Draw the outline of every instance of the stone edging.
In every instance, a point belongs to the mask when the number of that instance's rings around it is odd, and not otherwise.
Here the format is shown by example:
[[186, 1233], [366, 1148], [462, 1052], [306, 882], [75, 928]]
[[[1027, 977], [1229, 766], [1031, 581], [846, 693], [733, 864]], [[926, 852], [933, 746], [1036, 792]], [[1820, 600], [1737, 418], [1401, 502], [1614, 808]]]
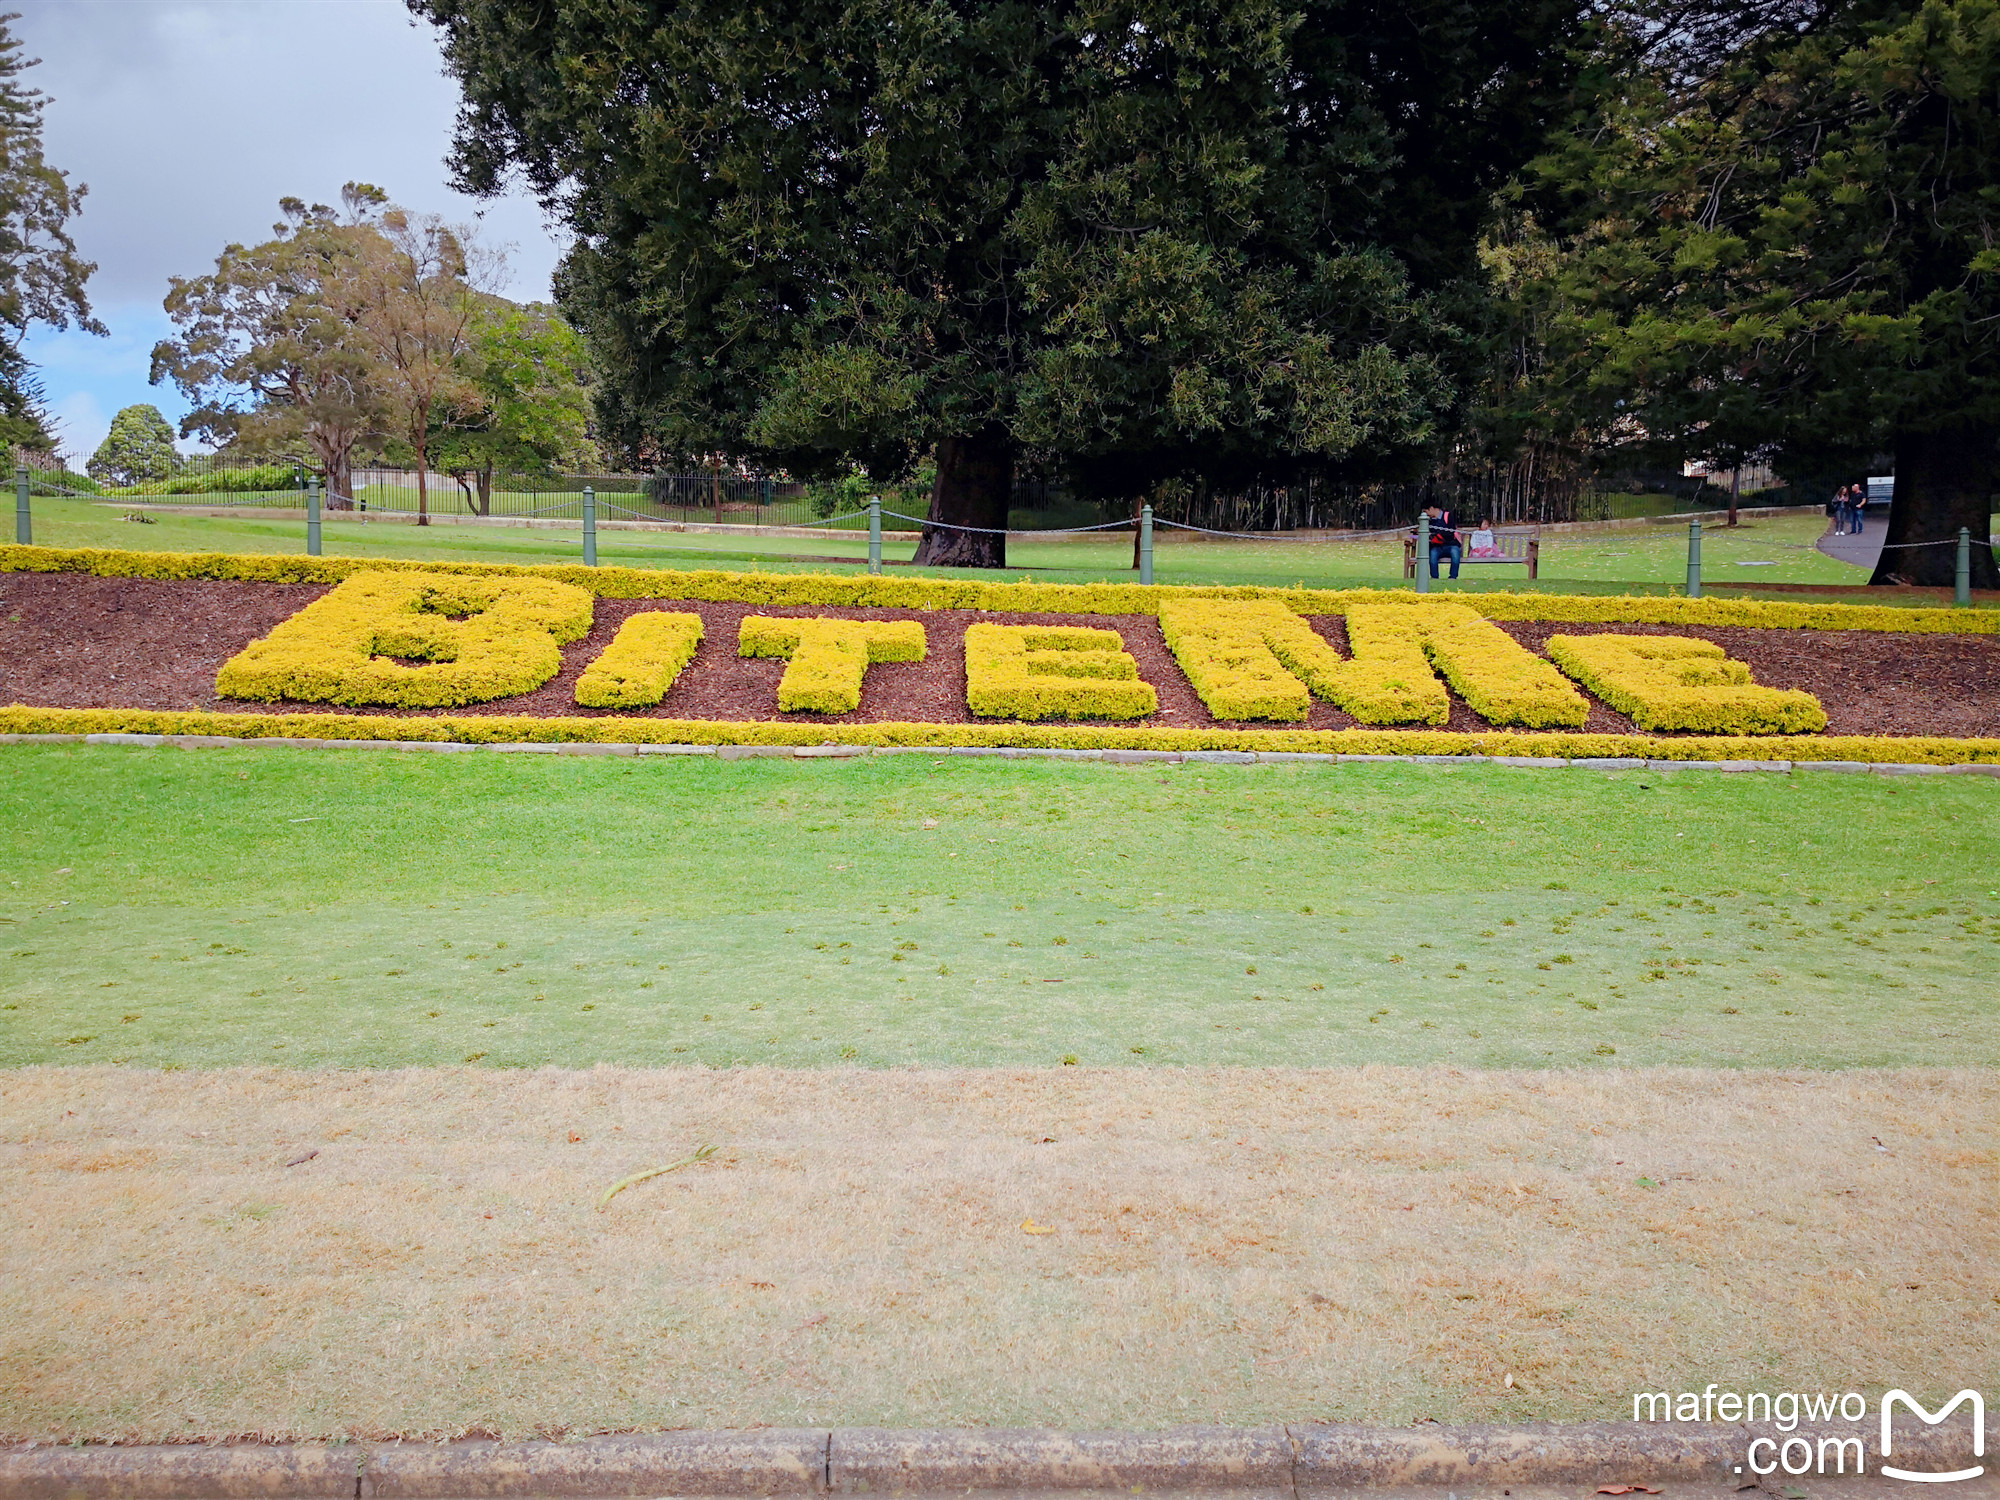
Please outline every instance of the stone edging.
[[[31, 1446], [0, 1450], [0, 1495], [19, 1500], [496, 1500], [506, 1497], [698, 1496], [805, 1497], [872, 1495], [919, 1497], [1004, 1492], [1016, 1498], [1116, 1491], [1124, 1495], [1230, 1497], [1234, 1500], [1320, 1500], [1355, 1491], [1508, 1493], [1513, 1486], [1586, 1492], [1596, 1484], [1669, 1483], [1719, 1496], [1759, 1485], [1742, 1465], [1754, 1440], [1857, 1438], [1873, 1458], [1875, 1429], [1865, 1422], [1791, 1434], [1758, 1424], [1620, 1423], [1451, 1428], [1429, 1423], [1399, 1430], [1295, 1424], [1246, 1429], [1188, 1427], [1149, 1433], [1071, 1433], [1048, 1430], [761, 1429], [612, 1436], [564, 1442], [339, 1445]], [[1934, 1472], [1964, 1462], [1965, 1433], [1897, 1426], [1895, 1462]]]
[[831, 745], [726, 745], [566, 742], [481, 743], [119, 733], [71, 734], [0, 733], [0, 744], [76, 744], [184, 748], [286, 748], [455, 753], [482, 752], [585, 756], [710, 756], [727, 761], [756, 758], [843, 759], [888, 755], [925, 755], [958, 758], [1037, 759], [1112, 763], [1497, 765], [1510, 768], [1750, 772], [1838, 772], [1892, 775], [1975, 775], [2000, 778], [2000, 763], [1925, 763], [1765, 760], [1665, 760], [1636, 757], [1584, 758], [1423, 754], [1412, 755], [1250, 751], [1165, 751], [1138, 749], [1077, 749], [1057, 747], [983, 747]]

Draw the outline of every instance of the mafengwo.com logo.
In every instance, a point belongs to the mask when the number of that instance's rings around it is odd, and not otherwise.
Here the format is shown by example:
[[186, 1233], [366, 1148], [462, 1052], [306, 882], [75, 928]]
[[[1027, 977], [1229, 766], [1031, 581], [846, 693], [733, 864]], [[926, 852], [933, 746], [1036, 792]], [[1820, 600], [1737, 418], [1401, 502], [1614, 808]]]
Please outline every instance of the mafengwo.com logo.
[[[1765, 1422], [1786, 1436], [1760, 1436], [1750, 1441], [1737, 1473], [1804, 1475], [1865, 1474], [1871, 1470], [1866, 1440], [1860, 1435], [1796, 1434], [1802, 1421], [1815, 1427], [1835, 1420], [1856, 1423], [1869, 1416], [1869, 1402], [1859, 1393], [1741, 1393], [1720, 1391], [1714, 1384], [1699, 1393], [1639, 1392], [1632, 1397], [1634, 1422]], [[1879, 1442], [1873, 1471], [1886, 1477], [1914, 1483], [1941, 1484], [1976, 1479], [1986, 1472], [1983, 1464], [1947, 1471], [1909, 1469], [1895, 1465], [1893, 1418], [1900, 1407], [1927, 1426], [1938, 1427], [1964, 1406], [1970, 1429], [1970, 1453], [1977, 1459], [1985, 1455], [1985, 1406], [1980, 1392], [1963, 1389], [1933, 1413], [1902, 1389], [1886, 1391], [1879, 1404]]]

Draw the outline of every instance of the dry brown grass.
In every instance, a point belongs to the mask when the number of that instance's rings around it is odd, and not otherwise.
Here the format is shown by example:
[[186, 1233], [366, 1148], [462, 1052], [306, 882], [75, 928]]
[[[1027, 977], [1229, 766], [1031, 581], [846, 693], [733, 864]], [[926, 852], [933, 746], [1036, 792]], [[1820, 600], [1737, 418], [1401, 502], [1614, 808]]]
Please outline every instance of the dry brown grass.
[[[1473, 1074], [1446, 1070], [917, 1072], [638, 1071], [202, 1072], [34, 1069], [0, 1075], [0, 1435], [145, 1440], [240, 1434], [288, 1438], [795, 1424], [1155, 1426], [1187, 1420], [1616, 1417], [1635, 1388], [1994, 1389], [2000, 1337], [2000, 1080], [1989, 1072]], [[608, 1183], [706, 1141], [718, 1156], [592, 1207]]]

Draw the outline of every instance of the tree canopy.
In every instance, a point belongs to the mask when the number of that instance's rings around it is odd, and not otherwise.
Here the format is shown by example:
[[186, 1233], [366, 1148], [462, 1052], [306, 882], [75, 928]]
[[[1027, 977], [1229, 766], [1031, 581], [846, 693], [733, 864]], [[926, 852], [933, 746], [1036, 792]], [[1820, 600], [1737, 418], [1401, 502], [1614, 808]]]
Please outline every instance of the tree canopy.
[[106, 332], [91, 312], [85, 285], [96, 266], [79, 255], [66, 225], [80, 210], [87, 189], [44, 159], [42, 114], [48, 99], [22, 79], [37, 60], [25, 58], [10, 25], [16, 15], [0, 15], [0, 441], [44, 448], [52, 445], [37, 383], [20, 349], [20, 340], [35, 323], [61, 330], [76, 325], [93, 334]]
[[[180, 332], [153, 350], [152, 380], [170, 380], [194, 403], [181, 431], [254, 452], [310, 450], [324, 467], [335, 505], [347, 503], [356, 451], [404, 442], [419, 466], [419, 516], [426, 518], [431, 438], [438, 430], [488, 431], [490, 459], [501, 462], [498, 435], [505, 434], [518, 461], [551, 446], [579, 394], [534, 385], [530, 366], [556, 335], [543, 328], [540, 343], [508, 319], [518, 310], [487, 290], [503, 262], [468, 229], [398, 209], [377, 186], [347, 183], [340, 208], [287, 198], [268, 242], [225, 247], [210, 275], [173, 279], [164, 306]], [[497, 428], [485, 415], [495, 396], [503, 403], [546, 397], [552, 410], [536, 417], [507, 406]]]
[[457, 478], [478, 514], [489, 514], [494, 473], [547, 474], [559, 467], [588, 464], [594, 456], [588, 411], [591, 376], [584, 341], [555, 311], [543, 305], [512, 306], [496, 300], [473, 329], [471, 347], [463, 362], [478, 401], [446, 410], [432, 447], [434, 465]]
[[2000, 588], [1986, 539], [2000, 453], [2000, 4], [1993, 0], [1866, 1], [1817, 5], [1717, 6], [1702, 27], [1672, 26], [1676, 12], [1641, 9], [1608, 18], [1591, 107], [1527, 175], [1527, 193], [1564, 241], [1547, 284], [1562, 309], [1554, 324], [1547, 404], [1609, 436], [1639, 436], [1679, 454], [1771, 455], [1785, 472], [1859, 478], [1876, 455], [1893, 452], [1897, 488], [1878, 580], [1950, 584], [1958, 528], [1973, 532], [1975, 585]]
[[89, 475], [103, 484], [122, 487], [170, 478], [177, 464], [174, 429], [156, 407], [150, 404], [136, 404], [123, 407], [113, 418], [107, 434], [85, 467]]
[[229, 244], [218, 257], [213, 273], [171, 280], [164, 306], [180, 335], [155, 345], [151, 381], [170, 380], [193, 404], [180, 430], [217, 445], [235, 443], [255, 452], [308, 449], [323, 463], [334, 496], [351, 495], [350, 462], [355, 446], [378, 435], [391, 420], [371, 354], [357, 334], [365, 306], [361, 282], [363, 251], [378, 234], [375, 223], [388, 199], [381, 189], [365, 183], [348, 183], [341, 209], [285, 198], [271, 239], [255, 245]]
[[[1368, 477], [1418, 463], [1451, 415], [1468, 349], [1454, 312], [1478, 274], [1473, 250], [1492, 194], [1538, 146], [1581, 19], [1573, 3], [1418, 0], [1393, 8], [1352, 0], [1028, 4], [1018, 0], [794, 0], [749, 10], [717, 0], [612, 8], [579, 0], [408, 0], [442, 29], [447, 63], [464, 90], [455, 166], [464, 187], [491, 193], [517, 168], [578, 232], [558, 294], [600, 361], [605, 435], [639, 455], [728, 451], [819, 473], [850, 457], [886, 476], [936, 451], [933, 521], [1003, 527], [1013, 473], [1025, 456], [1058, 466], [1083, 487], [1130, 496], [1171, 475], [1228, 482], [1317, 471]], [[999, 564], [1001, 538], [927, 527], [919, 561]]]

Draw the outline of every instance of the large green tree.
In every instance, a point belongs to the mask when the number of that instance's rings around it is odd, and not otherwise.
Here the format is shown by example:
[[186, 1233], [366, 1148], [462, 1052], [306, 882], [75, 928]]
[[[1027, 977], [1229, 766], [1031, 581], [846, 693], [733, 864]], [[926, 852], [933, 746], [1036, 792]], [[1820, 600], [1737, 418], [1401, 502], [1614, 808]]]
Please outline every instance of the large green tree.
[[[1560, 0], [1415, 0], [1390, 8], [1368, 0], [1042, 0], [791, 0], [750, 8], [722, 0], [606, 5], [589, 0], [408, 0], [437, 26], [464, 95], [455, 163], [463, 186], [490, 193], [517, 167], [578, 233], [558, 286], [564, 309], [596, 346], [606, 436], [642, 453], [758, 455], [811, 473], [850, 458], [890, 475], [935, 450], [932, 521], [1004, 527], [1012, 476], [1025, 455], [1052, 460], [1098, 491], [1136, 495], [1166, 475], [1236, 480], [1319, 470], [1366, 477], [1412, 463], [1449, 419], [1462, 341], [1450, 317], [1491, 192], [1539, 143], [1578, 13]], [[921, 562], [1001, 565], [1003, 538], [926, 526]]]
[[489, 514], [495, 472], [550, 475], [559, 466], [581, 467], [595, 457], [589, 433], [590, 373], [584, 341], [552, 308], [538, 304], [519, 306], [494, 298], [484, 307], [472, 330], [471, 347], [461, 362], [478, 399], [470, 409], [447, 407], [432, 443], [433, 465], [457, 480], [477, 514]]
[[20, 340], [35, 323], [61, 330], [74, 325], [101, 335], [105, 327], [92, 316], [85, 285], [96, 266], [79, 255], [66, 223], [80, 211], [86, 189], [45, 159], [43, 145], [44, 94], [26, 85], [22, 75], [39, 60], [25, 58], [10, 25], [18, 13], [0, 14], [0, 442], [45, 448], [52, 445], [37, 383], [20, 349]]
[[1973, 532], [1975, 586], [2000, 587], [1986, 536], [2000, 473], [2000, 4], [1993, 0], [1834, 0], [1811, 5], [1694, 6], [1701, 25], [1685, 25], [1686, 8], [1644, 7], [1607, 17], [1595, 104], [1529, 177], [1547, 223], [1562, 226], [1555, 364], [1548, 397], [1602, 431], [1725, 459], [1769, 452], [1786, 472], [1859, 476], [1874, 453], [1893, 452], [1897, 487], [1876, 582], [1951, 583], [1959, 527]]
[[155, 345], [151, 382], [170, 381], [194, 404], [180, 431], [253, 452], [311, 452], [322, 462], [334, 506], [349, 504], [352, 452], [390, 429], [392, 416], [379, 359], [361, 327], [369, 308], [369, 264], [388, 252], [380, 224], [387, 195], [371, 184], [348, 183], [340, 208], [285, 198], [271, 239], [253, 245], [229, 244], [206, 276], [172, 278], [164, 306], [179, 335]]
[[90, 476], [104, 484], [121, 487], [168, 479], [177, 464], [174, 429], [156, 407], [150, 404], [134, 404], [121, 409], [113, 418], [107, 434], [85, 467]]

